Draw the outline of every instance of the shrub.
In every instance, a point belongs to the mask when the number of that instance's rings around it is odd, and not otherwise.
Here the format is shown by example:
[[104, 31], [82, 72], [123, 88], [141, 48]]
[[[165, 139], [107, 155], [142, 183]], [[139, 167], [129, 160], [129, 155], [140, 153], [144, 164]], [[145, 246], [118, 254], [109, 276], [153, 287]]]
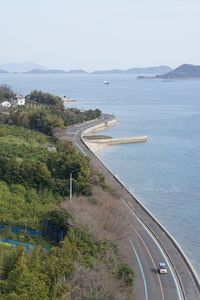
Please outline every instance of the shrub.
[[134, 286], [135, 275], [134, 274], [133, 270], [128, 265], [124, 264], [123, 264], [119, 267], [118, 271], [118, 275], [119, 279], [121, 279], [125, 282], [127, 286]]

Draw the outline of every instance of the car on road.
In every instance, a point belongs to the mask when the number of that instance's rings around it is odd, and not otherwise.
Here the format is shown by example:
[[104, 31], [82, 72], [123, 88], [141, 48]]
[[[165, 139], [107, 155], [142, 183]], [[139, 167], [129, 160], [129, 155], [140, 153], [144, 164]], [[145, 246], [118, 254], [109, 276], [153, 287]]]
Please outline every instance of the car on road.
[[167, 274], [168, 273], [167, 268], [165, 263], [159, 263], [158, 273], [159, 272], [161, 274]]

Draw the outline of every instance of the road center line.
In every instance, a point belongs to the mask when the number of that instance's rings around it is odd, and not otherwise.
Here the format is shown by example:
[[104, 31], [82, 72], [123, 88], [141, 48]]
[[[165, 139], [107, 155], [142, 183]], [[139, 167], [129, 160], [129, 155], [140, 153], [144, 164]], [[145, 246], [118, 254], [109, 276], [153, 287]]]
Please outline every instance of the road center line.
[[176, 288], [179, 299], [182, 300], [183, 298], [181, 288], [180, 288], [178, 283], [177, 280], [176, 275], [175, 275], [170, 262], [168, 258], [163, 249], [159, 243], [153, 235], [146, 226], [142, 223], [141, 223], [143, 227], [149, 234], [154, 241], [164, 258], [167, 264], [174, 281]]
[[177, 280], [176, 275], [175, 275], [173, 270], [172, 269], [171, 263], [170, 263], [168, 258], [163, 249], [160, 245], [159, 243], [153, 235], [146, 226], [138, 217], [135, 213], [133, 209], [128, 205], [124, 199], [120, 198], [120, 199], [129, 210], [137, 219], [139, 222], [148, 233], [151, 237], [159, 249], [165, 259], [171, 273], [175, 284], [178, 296], [180, 300], [181, 300], [185, 297], [183, 297], [181, 288], [178, 283]]
[[[155, 269], [156, 271], [157, 269], [157, 267], [153, 258], [146, 244], [140, 235], [137, 231], [136, 229], [135, 231], [136, 233], [139, 238], [143, 244], [145, 248], [149, 255]], [[161, 292], [162, 300], [164, 300], [165, 299], [162, 285], [160, 278], [158, 274], [159, 273], [156, 273], [159, 283]]]
[[146, 300], [150, 299], [148, 297], [148, 292], [146, 280], [142, 266], [142, 265], [137, 252], [131, 240], [129, 240], [129, 241], [134, 252], [136, 256], [141, 272], [143, 279], [145, 291], [145, 298]]

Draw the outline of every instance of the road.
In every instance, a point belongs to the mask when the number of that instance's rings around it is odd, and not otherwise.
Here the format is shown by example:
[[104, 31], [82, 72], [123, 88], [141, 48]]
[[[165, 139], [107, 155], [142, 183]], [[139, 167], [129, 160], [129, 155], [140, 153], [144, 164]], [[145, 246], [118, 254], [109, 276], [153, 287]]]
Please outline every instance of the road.
[[[184, 299], [189, 300], [200, 300], [200, 289], [198, 281], [190, 268], [179, 250], [174, 244], [165, 231], [140, 204], [134, 197], [113, 174], [81, 140], [81, 133], [87, 128], [111, 120], [113, 117], [109, 115], [102, 115], [102, 119], [86, 122], [80, 125], [71, 127], [66, 131], [66, 135], [73, 141], [78, 151], [89, 158], [91, 166], [106, 176], [109, 183], [118, 194], [121, 202], [127, 209], [127, 213], [123, 218], [130, 218], [129, 225], [127, 229], [127, 242], [132, 250], [132, 262], [136, 275], [135, 300], [180, 300]], [[168, 274], [158, 274], [157, 267], [160, 262], [165, 262], [168, 269]]]

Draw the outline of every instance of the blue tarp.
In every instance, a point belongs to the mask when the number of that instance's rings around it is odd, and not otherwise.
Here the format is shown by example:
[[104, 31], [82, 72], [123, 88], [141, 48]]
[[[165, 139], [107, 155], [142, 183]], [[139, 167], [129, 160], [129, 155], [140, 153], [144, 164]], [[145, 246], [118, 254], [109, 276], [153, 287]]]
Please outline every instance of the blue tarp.
[[30, 235], [33, 236], [42, 236], [43, 234], [43, 232], [39, 230], [36, 230], [29, 228], [22, 227], [18, 226], [10, 225], [6, 225], [0, 224], [0, 231], [4, 230], [5, 229], [10, 229], [12, 233], [16, 233], [15, 234], [22, 232], [25, 232]]
[[21, 246], [25, 247], [27, 252], [30, 251], [31, 248], [35, 248], [34, 247], [31, 243], [27, 243], [18, 241], [5, 238], [0, 238], [0, 243], [6, 244], [10, 244], [12, 246]]

